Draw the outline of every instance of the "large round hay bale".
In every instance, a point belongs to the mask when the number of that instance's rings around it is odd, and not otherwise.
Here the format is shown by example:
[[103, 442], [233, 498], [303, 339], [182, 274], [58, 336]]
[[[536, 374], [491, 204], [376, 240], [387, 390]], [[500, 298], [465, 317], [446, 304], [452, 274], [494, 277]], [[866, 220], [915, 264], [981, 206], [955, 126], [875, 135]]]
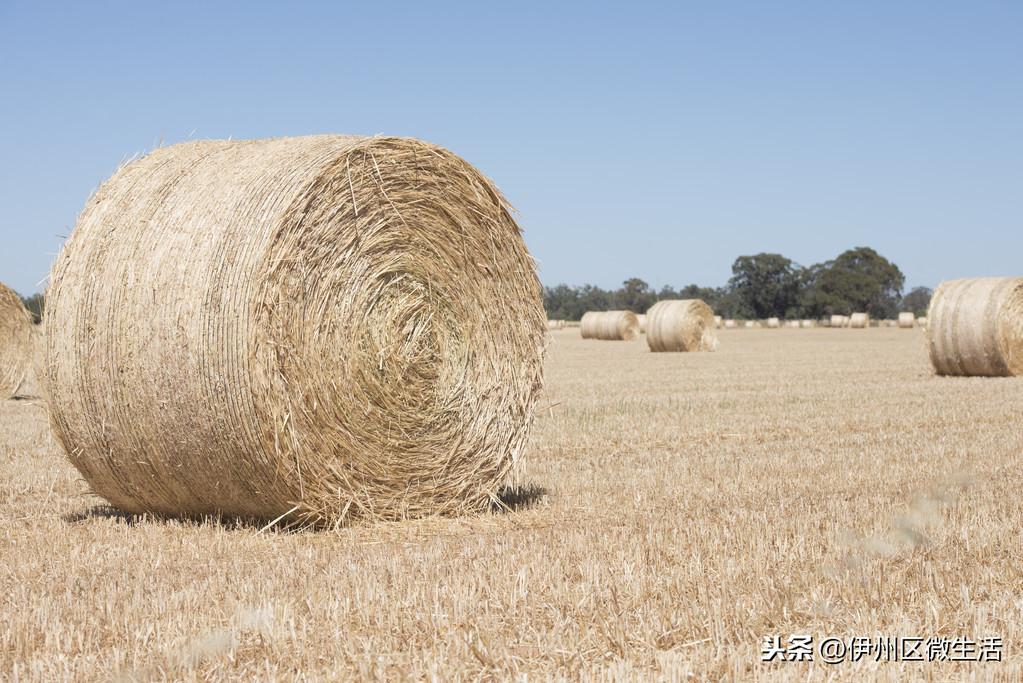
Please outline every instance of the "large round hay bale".
[[717, 348], [718, 342], [715, 331], [713, 310], [701, 300], [663, 300], [656, 303], [648, 312], [649, 320], [647, 334], [647, 340], [650, 350], [656, 352], [673, 351], [677, 352], [696, 351], [712, 351]]
[[0, 282], [0, 400], [8, 399], [15, 395], [31, 368], [33, 347], [33, 324], [32, 317], [17, 294], [5, 285]]
[[1023, 374], [1023, 278], [979, 278], [948, 281], [941, 284], [933, 294], [928, 314], [927, 335], [930, 357], [937, 374], [961, 376], [1014, 376]]
[[833, 314], [830, 319], [830, 327], [835, 328], [840, 328], [845, 326], [845, 316], [837, 314]]
[[637, 314], [637, 320], [639, 328], [640, 333], [645, 334], [647, 330], [647, 314]]
[[870, 318], [869, 314], [862, 312], [854, 312], [849, 318], [847, 323], [848, 327], [855, 329], [864, 329], [870, 327]]
[[898, 327], [904, 329], [912, 329], [916, 323], [916, 318], [912, 312], [900, 312], [898, 318]]
[[52, 271], [48, 294], [46, 391], [55, 435], [92, 490], [125, 511], [191, 515], [222, 514], [337, 526], [355, 517], [393, 519], [486, 509], [522, 453], [542, 382], [545, 317], [536, 269], [502, 195], [478, 170], [445, 149], [412, 139], [313, 136], [253, 141], [197, 141], [162, 148], [119, 169], [88, 202]]
[[766, 320], [766, 327], [772, 329], [779, 329], [781, 326], [780, 319], [776, 317], [771, 317]]
[[588, 311], [582, 317], [580, 323], [580, 331], [582, 339], [597, 339], [601, 318], [604, 312]]

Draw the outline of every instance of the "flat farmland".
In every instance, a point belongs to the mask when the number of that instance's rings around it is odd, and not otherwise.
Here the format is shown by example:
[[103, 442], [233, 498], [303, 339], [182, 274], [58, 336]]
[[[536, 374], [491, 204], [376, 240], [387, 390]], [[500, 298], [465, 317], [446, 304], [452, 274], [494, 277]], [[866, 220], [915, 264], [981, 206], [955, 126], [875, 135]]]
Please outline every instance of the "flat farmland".
[[[581, 340], [577, 328], [553, 332], [547, 359], [547, 389], [523, 464], [492, 515], [358, 526], [338, 532], [284, 530], [230, 520], [185, 521], [121, 515], [91, 494], [49, 435], [44, 402], [5, 401], [0, 406], [0, 676], [10, 680], [507, 680], [906, 680], [1021, 680], [1023, 469], [1023, 379], [936, 378], [931, 371], [921, 330], [722, 330], [716, 353], [651, 354], [644, 343]], [[759, 661], [765, 635], [826, 637], [1002, 638], [1001, 662], [875, 662], [873, 655], [844, 663]]]

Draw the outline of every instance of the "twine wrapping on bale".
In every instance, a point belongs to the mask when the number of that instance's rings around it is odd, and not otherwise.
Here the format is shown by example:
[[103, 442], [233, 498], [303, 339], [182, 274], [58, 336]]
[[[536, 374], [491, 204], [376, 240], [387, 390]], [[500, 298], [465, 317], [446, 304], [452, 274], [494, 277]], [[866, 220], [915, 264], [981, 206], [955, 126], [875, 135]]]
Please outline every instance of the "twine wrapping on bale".
[[44, 380], [55, 435], [92, 490], [125, 511], [194, 516], [223, 514], [338, 527], [355, 518], [391, 519], [488, 509], [522, 452], [541, 386], [545, 333], [541, 286], [519, 230], [498, 190], [473, 167], [445, 149], [412, 139], [328, 136], [248, 141], [196, 141], [162, 148], [119, 169], [88, 202], [52, 271], [47, 304], [47, 363]]
[[1023, 278], [979, 278], [948, 281], [941, 284], [934, 292], [928, 313], [927, 336], [930, 358], [937, 374], [960, 376], [1012, 376], [1023, 375]]
[[32, 317], [17, 294], [5, 285], [0, 282], [0, 400], [8, 399], [15, 395], [31, 370], [33, 347], [33, 324]]
[[901, 312], [898, 317], [898, 328], [911, 329], [916, 325], [916, 318], [912, 312]]
[[850, 318], [849, 316], [847, 323], [848, 327], [856, 329], [864, 329], [870, 327], [870, 318], [868, 314], [863, 312], [854, 312]]
[[713, 310], [701, 300], [661, 300], [648, 310], [649, 319], [647, 334], [647, 342], [651, 351], [658, 352], [714, 351], [719, 344], [715, 331]]

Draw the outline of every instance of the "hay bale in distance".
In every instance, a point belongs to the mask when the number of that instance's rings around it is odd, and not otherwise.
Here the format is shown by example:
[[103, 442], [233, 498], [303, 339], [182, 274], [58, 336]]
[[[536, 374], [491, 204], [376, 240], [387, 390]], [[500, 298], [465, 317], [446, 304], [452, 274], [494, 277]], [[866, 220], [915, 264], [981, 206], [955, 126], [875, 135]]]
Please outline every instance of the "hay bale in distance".
[[901, 312], [898, 317], [898, 327], [904, 329], [912, 329], [916, 324], [916, 318], [912, 312]]
[[722, 316], [716, 315], [714, 316], [714, 320], [715, 328], [720, 330], [723, 326], [723, 320]]
[[927, 316], [921, 316], [917, 318], [917, 324], [922, 328], [926, 328], [928, 324], [928, 320]]
[[637, 314], [637, 319], [640, 333], [646, 333], [647, 318], [647, 314]]
[[663, 352], [714, 351], [719, 344], [715, 331], [713, 310], [701, 300], [661, 300], [648, 310], [647, 344], [652, 352]]
[[541, 285], [519, 229], [499, 191], [475, 168], [443, 148], [407, 138], [324, 136], [244, 141], [197, 141], [164, 147], [122, 167], [89, 199], [52, 270], [47, 303], [47, 364], [44, 381], [54, 434], [91, 489], [125, 511], [192, 516], [221, 514], [339, 527], [354, 518], [397, 519], [487, 509], [523, 451], [542, 384], [546, 332]]
[[734, 329], [738, 326], [734, 319], [728, 319], [723, 321], [724, 328], [729, 329]]
[[636, 339], [640, 335], [638, 317], [632, 311], [622, 310], [613, 310], [604, 313], [601, 320], [599, 339], [611, 341], [630, 341]]
[[775, 317], [771, 317], [766, 320], [766, 327], [768, 328], [775, 329], [780, 328], [781, 324], [779, 318]]
[[582, 316], [580, 323], [580, 334], [583, 339], [594, 339], [598, 338], [598, 332], [599, 322], [603, 312], [589, 311]]
[[870, 318], [869, 314], [862, 312], [854, 312], [849, 318], [847, 323], [848, 327], [855, 329], [864, 329], [870, 327]]
[[928, 313], [927, 338], [930, 357], [936, 374], [958, 376], [1012, 376], [1023, 375], [1023, 278], [976, 278], [943, 282], [934, 292]]
[[24, 378], [14, 394], [16, 398], [42, 398], [44, 394], [42, 384], [45, 368], [45, 327], [43, 323], [33, 325], [31, 341], [31, 350], [29, 366]]
[[12, 289], [0, 283], [0, 400], [11, 398], [16, 394], [31, 369], [33, 348], [33, 330], [34, 326], [31, 315], [25, 307], [20, 298]]
[[833, 314], [830, 319], [830, 327], [835, 328], [840, 328], [845, 326], [845, 316], [836, 314]]
[[816, 327], [816, 321], [811, 319], [805, 319], [800, 322], [800, 327], [803, 328], [807, 328], [807, 329]]

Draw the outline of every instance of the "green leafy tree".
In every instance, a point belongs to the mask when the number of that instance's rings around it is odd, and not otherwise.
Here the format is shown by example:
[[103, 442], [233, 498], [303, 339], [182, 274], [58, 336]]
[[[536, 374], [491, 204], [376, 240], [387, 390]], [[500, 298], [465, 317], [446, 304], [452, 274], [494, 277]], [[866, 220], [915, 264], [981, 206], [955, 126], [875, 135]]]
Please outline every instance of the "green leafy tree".
[[801, 268], [791, 260], [779, 254], [762, 253], [751, 256], [740, 256], [732, 266], [733, 277], [729, 281], [728, 289], [735, 295], [738, 311], [757, 318], [794, 316], [798, 309], [801, 278]]
[[922, 316], [927, 314], [933, 292], [929, 287], [916, 287], [903, 297], [900, 307], [901, 310], [913, 312], [916, 316]]
[[615, 306], [619, 309], [628, 310], [638, 313], [644, 313], [657, 300], [657, 296], [646, 282], [639, 278], [631, 278], [623, 282], [623, 286], [614, 295]]
[[898, 267], [869, 247], [857, 247], [841, 254], [834, 260], [811, 267], [803, 278], [802, 308], [805, 314], [816, 316], [839, 314], [847, 315], [859, 311], [865, 311], [873, 317], [890, 318], [897, 314], [904, 282], [904, 276]]

